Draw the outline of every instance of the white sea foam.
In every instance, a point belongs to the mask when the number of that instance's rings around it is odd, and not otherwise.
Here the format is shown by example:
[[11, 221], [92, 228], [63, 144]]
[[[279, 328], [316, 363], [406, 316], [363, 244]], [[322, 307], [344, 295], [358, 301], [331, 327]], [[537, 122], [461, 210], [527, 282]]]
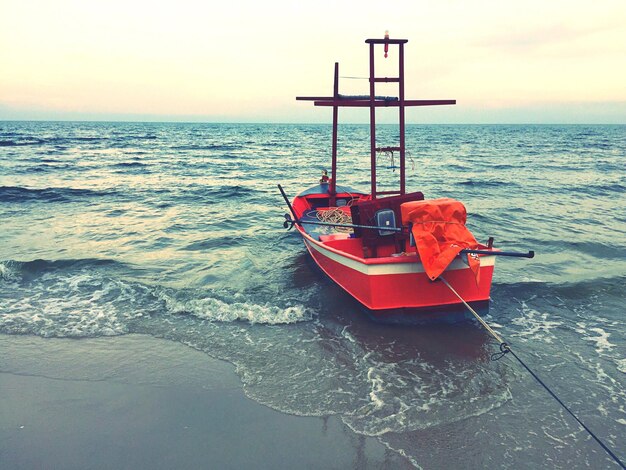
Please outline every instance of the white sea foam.
[[348, 326], [346, 326], [342, 329], [341, 334], [341, 336], [346, 339], [350, 342], [354, 344], [357, 342], [353, 335], [348, 331]]
[[13, 263], [9, 261], [2, 261], [0, 264], [0, 281], [17, 281], [21, 278], [19, 272]]
[[301, 305], [281, 307], [266, 304], [261, 305], [250, 302], [235, 302], [229, 303], [213, 297], [208, 297], [181, 299], [177, 298], [176, 294], [163, 290], [158, 290], [157, 296], [164, 301], [167, 311], [174, 314], [180, 314], [187, 313], [199, 318], [218, 322], [247, 321], [251, 323], [272, 324], [287, 324], [310, 320], [313, 316], [310, 311]]
[[55, 270], [43, 273], [31, 281], [19, 282], [19, 271], [9, 262], [1, 262], [0, 267], [1, 281], [16, 280], [9, 292], [6, 288], [0, 295], [0, 331], [11, 334], [34, 334], [46, 337], [86, 337], [118, 335], [128, 333], [131, 321], [153, 312], [164, 311], [176, 314], [186, 312], [203, 319], [228, 322], [243, 320], [252, 323], [279, 324], [293, 323], [311, 319], [313, 314], [301, 305], [287, 305], [283, 307], [268, 304], [260, 305], [246, 300], [241, 296], [232, 296], [233, 302], [228, 302], [210, 297], [193, 297], [181, 300], [189, 292], [161, 289], [106, 276], [88, 267], [72, 272], [67, 272]]
[[419, 470], [423, 470], [423, 468], [413, 456], [409, 454], [403, 449], [394, 447], [390, 444], [384, 440], [380, 439], [380, 442], [386, 447], [393, 452], [395, 452], [401, 455], [411, 462], [414, 467]]
[[611, 350], [615, 345], [609, 342], [608, 339], [610, 335], [609, 333], [598, 327], [595, 327], [588, 330], [598, 334], [598, 336], [590, 336], [585, 338], [585, 340], [594, 342], [596, 347], [596, 352], [600, 353], [607, 350]]
[[371, 351], [365, 355], [355, 356], [355, 363], [361, 372], [359, 380], [353, 382], [354, 392], [361, 400], [351, 403], [352, 413], [342, 413], [342, 421], [355, 432], [370, 436], [382, 436], [389, 433], [399, 433], [427, 428], [465, 419], [471, 416], [478, 416], [500, 406], [512, 396], [507, 388], [494, 386], [500, 375], [491, 369], [478, 371], [472, 367], [450, 365], [451, 369], [439, 365], [434, 367], [426, 361], [414, 360], [403, 362], [388, 362]]
[[389, 433], [398, 433], [426, 429], [446, 423], [458, 422], [468, 418], [482, 415], [500, 407], [511, 398], [511, 393], [507, 388], [488, 397], [484, 397], [472, 404], [459, 407], [458, 387], [449, 398], [447, 394], [429, 387], [430, 396], [426, 394], [427, 390], [419, 391], [413, 396], [401, 398], [391, 396], [388, 392], [386, 398], [394, 402], [385, 402], [380, 396], [382, 389], [370, 393], [370, 405], [360, 409], [355, 413], [342, 415], [342, 421], [351, 429], [357, 433], [375, 437], [379, 437]]
[[511, 323], [519, 326], [523, 329], [511, 335], [511, 336], [520, 338], [523, 342], [531, 338], [534, 340], [540, 340], [550, 344], [556, 338], [552, 331], [562, 325], [562, 322], [550, 319], [548, 313], [542, 313], [527, 306], [525, 302], [522, 302], [522, 316], [513, 319]]
[[127, 322], [129, 319], [142, 316], [141, 308], [132, 308], [137, 296], [142, 291], [122, 281], [103, 278], [85, 270], [73, 274], [46, 273], [34, 282], [24, 285], [16, 285], [9, 297], [0, 299], [0, 331], [12, 334], [34, 334], [46, 337], [86, 337], [119, 335], [128, 332]]
[[374, 405], [374, 410], [380, 409], [384, 406], [385, 402], [381, 399], [379, 395], [383, 390], [383, 379], [378, 375], [373, 367], [369, 367], [367, 374], [367, 378], [371, 385], [369, 396], [371, 401]]
[[0, 318], [0, 330], [7, 333], [16, 334], [32, 333], [45, 337], [86, 337], [119, 335], [127, 332], [126, 326], [118, 319], [117, 314], [104, 307], [91, 304], [88, 299], [81, 299], [70, 295], [67, 299], [57, 298], [47, 298], [45, 305], [36, 301], [32, 303], [16, 302], [2, 302], [0, 308], [5, 313]]

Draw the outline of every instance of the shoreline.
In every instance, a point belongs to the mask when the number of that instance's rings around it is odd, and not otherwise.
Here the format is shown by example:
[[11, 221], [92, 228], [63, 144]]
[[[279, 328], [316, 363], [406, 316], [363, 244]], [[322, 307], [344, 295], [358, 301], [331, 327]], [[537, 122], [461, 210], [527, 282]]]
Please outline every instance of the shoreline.
[[132, 335], [87, 339], [43, 338], [32, 336], [0, 335], [0, 449], [4, 469], [40, 468], [299, 468], [414, 468], [407, 459], [391, 451], [376, 439], [355, 434], [336, 417], [304, 417], [285, 414], [253, 401], [246, 396], [232, 365], [178, 343], [141, 335]]

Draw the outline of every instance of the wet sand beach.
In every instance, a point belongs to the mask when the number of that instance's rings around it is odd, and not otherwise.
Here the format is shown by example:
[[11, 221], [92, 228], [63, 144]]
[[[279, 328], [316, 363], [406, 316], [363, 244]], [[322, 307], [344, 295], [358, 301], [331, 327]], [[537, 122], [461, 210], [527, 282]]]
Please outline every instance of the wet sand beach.
[[375, 439], [356, 435], [334, 417], [303, 417], [287, 415], [259, 404], [247, 398], [231, 365], [179, 344], [142, 335], [76, 340], [0, 335], [0, 457], [3, 469], [112, 469], [284, 468], [411, 468], [410, 463], [387, 449]]

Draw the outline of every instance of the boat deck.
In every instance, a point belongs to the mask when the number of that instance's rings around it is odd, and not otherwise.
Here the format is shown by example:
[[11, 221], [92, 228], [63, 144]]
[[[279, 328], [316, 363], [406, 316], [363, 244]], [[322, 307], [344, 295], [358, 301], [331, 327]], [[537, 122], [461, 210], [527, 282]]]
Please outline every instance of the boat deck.
[[321, 218], [318, 218], [318, 209], [312, 209], [303, 213], [299, 220], [303, 223], [302, 227], [306, 233], [316, 240], [323, 241], [325, 235], [337, 235], [342, 234], [349, 235], [353, 231], [348, 229], [321, 225], [308, 224], [305, 222], [320, 222]]

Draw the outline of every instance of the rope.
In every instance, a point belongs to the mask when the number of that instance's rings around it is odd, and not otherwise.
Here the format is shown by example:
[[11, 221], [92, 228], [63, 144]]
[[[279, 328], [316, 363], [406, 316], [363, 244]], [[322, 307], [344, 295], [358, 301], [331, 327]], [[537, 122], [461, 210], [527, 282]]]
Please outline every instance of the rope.
[[438, 277], [440, 278], [446, 286], [455, 294], [474, 316], [482, 325], [500, 344], [501, 348], [509, 349], [508, 346], [496, 332], [486, 323], [474, 309], [470, 306], [442, 276]]
[[[377, 164], [383, 158], [389, 159], [389, 167], [395, 172], [396, 167], [395, 162], [394, 152], [391, 150], [377, 150], [378, 155], [377, 158]], [[405, 157], [411, 165], [411, 171], [415, 170], [415, 162], [409, 150], [405, 150]], [[406, 160], [405, 163], [406, 166]]]
[[[352, 224], [352, 218], [345, 212], [339, 208], [331, 208], [326, 210], [320, 211], [316, 211], [317, 219], [323, 222], [338, 224]], [[349, 227], [334, 227], [334, 231], [347, 233], [353, 231], [353, 229]]]
[[499, 359], [510, 352], [515, 358], [550, 395], [577, 421], [580, 425], [612, 458], [622, 469], [626, 468], [620, 459], [581, 421], [559, 397], [535, 374], [509, 346], [475, 311], [452, 287], [442, 276], [439, 277], [444, 283], [459, 299], [482, 325], [500, 344], [500, 352], [492, 355], [492, 360]]
[[508, 350], [529, 373], [536, 379], [538, 383], [542, 385], [559, 404], [573, 417], [590, 436], [594, 438], [599, 445], [612, 457], [614, 461], [620, 465], [624, 470], [626, 468], [619, 458], [584, 424], [563, 402], [527, 365], [507, 346]]

